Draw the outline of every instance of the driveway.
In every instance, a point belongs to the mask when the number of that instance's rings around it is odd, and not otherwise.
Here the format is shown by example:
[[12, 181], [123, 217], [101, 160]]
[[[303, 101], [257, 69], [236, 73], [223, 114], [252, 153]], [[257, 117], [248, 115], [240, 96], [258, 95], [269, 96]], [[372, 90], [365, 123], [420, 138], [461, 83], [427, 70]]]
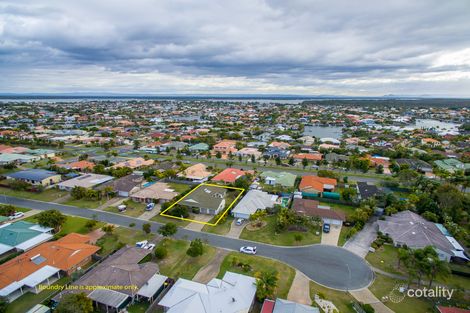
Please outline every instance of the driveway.
[[161, 204], [157, 203], [154, 208], [150, 211], [146, 211], [138, 217], [140, 219], [149, 220], [153, 217], [160, 213], [161, 209]]
[[292, 284], [287, 297], [288, 300], [307, 305], [311, 306], [312, 302], [310, 296], [310, 279], [301, 272], [297, 270]]
[[371, 244], [377, 237], [377, 223], [375, 220], [367, 223], [361, 231], [351, 238], [345, 243], [344, 248], [356, 254], [363, 258], [367, 255]]
[[340, 225], [331, 225], [329, 233], [325, 233], [323, 232], [321, 236], [321, 244], [337, 246], [341, 230], [342, 226]]
[[[223, 236], [180, 228], [173, 238], [188, 240], [200, 239], [215, 247], [236, 251], [242, 246], [256, 245], [258, 255], [278, 260], [287, 264], [297, 269], [314, 281], [326, 287], [345, 291], [356, 290], [368, 287], [374, 278], [374, 273], [364, 259], [343, 248], [327, 245], [316, 245], [297, 247], [283, 247], [265, 244]], [[56, 209], [65, 214], [89, 218], [96, 216], [97, 220], [126, 227], [131, 223], [135, 223], [135, 229], [140, 229], [144, 223], [150, 223], [152, 232], [156, 233], [158, 229], [162, 224], [157, 222], [144, 220], [110, 212], [82, 208], [66, 205], [5, 196], [0, 198], [0, 203], [4, 203], [32, 209], [43, 210]]]
[[229, 252], [228, 250], [218, 249], [217, 250], [216, 254], [214, 257], [208, 264], [199, 270], [193, 278], [192, 280], [195, 281], [205, 284], [206, 284], [212, 279], [216, 277], [219, 272], [221, 264]]
[[[186, 226], [185, 229], [195, 231], [200, 232], [205, 225], [206, 224], [196, 222], [192, 222]], [[203, 214], [196, 214], [194, 218], [196, 220], [202, 222], [209, 222], [212, 218], [214, 216]]]
[[248, 222], [246, 221], [243, 222], [242, 225], [236, 225], [236, 220], [238, 219], [234, 219], [231, 224], [231, 227], [229, 231], [226, 235], [227, 237], [234, 238], [238, 239], [240, 237], [241, 233]]
[[375, 310], [375, 312], [380, 313], [391, 313], [395, 312], [393, 311], [386, 306], [377, 298], [375, 296], [368, 288], [366, 288], [359, 291], [353, 291], [349, 293], [355, 298], [355, 299], [361, 303], [368, 304], [370, 304]]

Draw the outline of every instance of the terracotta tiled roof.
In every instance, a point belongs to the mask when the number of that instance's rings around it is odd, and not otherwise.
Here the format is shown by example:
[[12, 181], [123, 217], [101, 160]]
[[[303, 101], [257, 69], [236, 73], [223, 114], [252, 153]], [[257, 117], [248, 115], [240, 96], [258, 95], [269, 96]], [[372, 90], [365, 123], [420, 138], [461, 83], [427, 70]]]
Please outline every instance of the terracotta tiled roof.
[[[52, 241], [44, 243], [28, 251], [5, 263], [0, 265], [0, 289], [24, 278], [37, 271], [47, 265], [66, 271], [68, 271], [81, 262], [98, 251], [100, 247], [88, 244], [89, 238], [90, 237], [73, 233], [56, 241]], [[44, 260], [40, 263], [31, 261], [33, 257], [41, 256]]]
[[325, 177], [313, 176], [303, 176], [299, 186], [299, 190], [302, 191], [317, 190], [315, 191], [322, 192], [324, 189], [324, 185], [331, 185], [335, 187], [336, 187], [337, 183], [337, 180], [335, 179]]

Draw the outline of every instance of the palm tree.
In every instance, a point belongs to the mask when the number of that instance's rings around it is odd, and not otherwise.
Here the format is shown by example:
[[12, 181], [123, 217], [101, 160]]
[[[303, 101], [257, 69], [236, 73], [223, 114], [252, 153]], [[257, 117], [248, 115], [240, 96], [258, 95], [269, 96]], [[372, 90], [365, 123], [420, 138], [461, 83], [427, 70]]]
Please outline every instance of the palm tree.
[[443, 261], [436, 257], [434, 257], [429, 259], [429, 270], [428, 274], [429, 282], [428, 288], [431, 288], [433, 282], [435, 278], [439, 276], [444, 278], [448, 276], [450, 273], [450, 269], [447, 262]]
[[257, 298], [261, 303], [265, 298], [273, 296], [278, 284], [279, 276], [277, 271], [262, 271], [255, 274], [256, 280], [256, 285], [257, 289], [256, 294]]

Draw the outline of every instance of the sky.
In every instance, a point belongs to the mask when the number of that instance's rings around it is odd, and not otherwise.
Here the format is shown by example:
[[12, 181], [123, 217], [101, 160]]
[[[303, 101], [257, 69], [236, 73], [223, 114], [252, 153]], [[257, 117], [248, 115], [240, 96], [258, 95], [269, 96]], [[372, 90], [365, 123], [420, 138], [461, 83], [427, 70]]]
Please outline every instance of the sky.
[[255, 0], [220, 1], [202, 0], [118, 0], [0, 0], [0, 93], [80, 93], [167, 94], [260, 94], [362, 96], [402, 95], [417, 96], [470, 97], [470, 0], [345, 1], [285, 0], [264, 1]]

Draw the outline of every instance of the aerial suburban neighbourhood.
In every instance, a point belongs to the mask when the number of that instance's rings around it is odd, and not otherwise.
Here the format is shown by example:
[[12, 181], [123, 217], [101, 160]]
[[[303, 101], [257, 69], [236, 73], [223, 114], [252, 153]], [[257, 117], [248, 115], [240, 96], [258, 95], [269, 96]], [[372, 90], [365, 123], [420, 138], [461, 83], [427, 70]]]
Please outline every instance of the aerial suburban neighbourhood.
[[[470, 178], [470, 112], [466, 103], [434, 106], [423, 100], [419, 107], [410, 108], [406, 102], [380, 105], [366, 101], [329, 101], [301, 100], [294, 104], [285, 104], [281, 101], [188, 100], [116, 100], [37, 101], [25, 111], [25, 101], [4, 101], [1, 106], [0, 157], [2, 161], [0, 188], [0, 295], [7, 304], [6, 312], [44, 312], [89, 299], [93, 311], [102, 312], [367, 312], [428, 312], [461, 307], [468, 305]], [[393, 291], [397, 284], [410, 288], [421, 285], [455, 290], [452, 299], [412, 298], [395, 301]]]
[[228, 1], [206, 0], [0, 0], [0, 313], [470, 313], [470, 0], [408, 0], [382, 1], [360, 0], [248, 0]]

